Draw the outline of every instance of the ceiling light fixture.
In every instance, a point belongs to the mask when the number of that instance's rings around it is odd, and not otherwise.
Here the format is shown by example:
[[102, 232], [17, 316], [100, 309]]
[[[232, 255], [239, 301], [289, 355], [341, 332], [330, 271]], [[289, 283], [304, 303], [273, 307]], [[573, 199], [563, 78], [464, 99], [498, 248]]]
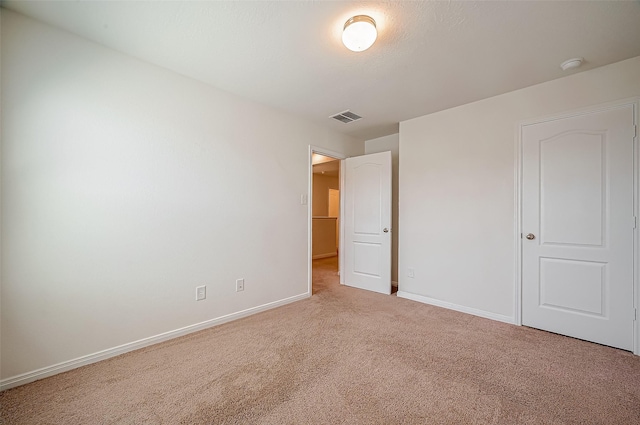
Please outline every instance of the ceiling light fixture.
[[376, 23], [371, 17], [364, 15], [358, 15], [347, 20], [344, 26], [342, 38], [343, 44], [349, 49], [355, 52], [360, 52], [365, 50], [372, 46], [377, 37]]
[[564, 62], [560, 65], [562, 70], [565, 71], [570, 69], [577, 68], [581, 66], [583, 62], [583, 58], [573, 58]]

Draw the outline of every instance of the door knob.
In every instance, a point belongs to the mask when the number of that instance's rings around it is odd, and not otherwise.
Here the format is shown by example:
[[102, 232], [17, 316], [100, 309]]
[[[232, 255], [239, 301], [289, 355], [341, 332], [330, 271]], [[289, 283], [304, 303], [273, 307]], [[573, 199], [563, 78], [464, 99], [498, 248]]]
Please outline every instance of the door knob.
[[530, 233], [526, 235], [526, 239], [531, 240], [535, 239], [535, 235], [531, 233]]
[[389, 231], [389, 229], [388, 228], [384, 228], [383, 231], [384, 233], [388, 233]]

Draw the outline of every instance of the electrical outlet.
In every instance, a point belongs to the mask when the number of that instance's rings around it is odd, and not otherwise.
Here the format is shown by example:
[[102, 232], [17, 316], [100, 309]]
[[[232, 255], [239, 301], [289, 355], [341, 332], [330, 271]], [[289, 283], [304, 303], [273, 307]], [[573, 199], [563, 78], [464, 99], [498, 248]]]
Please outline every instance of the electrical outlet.
[[407, 275], [410, 278], [414, 278], [415, 276], [415, 272], [413, 268], [408, 268]]
[[206, 298], [206, 286], [198, 286], [200, 287], [196, 287], [196, 301], [203, 300]]
[[237, 279], [236, 282], [236, 292], [244, 291], [244, 279]]

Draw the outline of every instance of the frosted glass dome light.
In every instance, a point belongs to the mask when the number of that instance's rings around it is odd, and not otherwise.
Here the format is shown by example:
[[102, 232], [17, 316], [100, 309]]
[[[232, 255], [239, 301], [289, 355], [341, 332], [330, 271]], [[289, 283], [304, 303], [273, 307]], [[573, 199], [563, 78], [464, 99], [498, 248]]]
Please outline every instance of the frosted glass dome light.
[[342, 38], [343, 44], [349, 49], [355, 52], [361, 52], [371, 47], [377, 38], [376, 22], [370, 17], [365, 15], [358, 15], [351, 18], [345, 23]]
[[583, 58], [573, 58], [564, 62], [560, 65], [562, 70], [565, 71], [571, 69], [577, 68], [581, 66], [583, 62]]

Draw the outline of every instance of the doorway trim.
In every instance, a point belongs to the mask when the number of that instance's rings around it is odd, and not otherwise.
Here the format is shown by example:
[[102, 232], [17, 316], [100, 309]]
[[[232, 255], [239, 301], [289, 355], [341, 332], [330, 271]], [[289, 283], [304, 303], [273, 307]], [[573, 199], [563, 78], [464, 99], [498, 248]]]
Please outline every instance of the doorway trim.
[[[574, 117], [590, 113], [600, 112], [631, 105], [633, 109], [635, 134], [633, 140], [633, 213], [637, 221], [640, 216], [640, 147], [638, 129], [640, 118], [640, 96], [620, 100], [572, 110], [561, 113], [540, 117], [519, 122], [516, 126], [515, 149], [515, 217], [514, 235], [515, 257], [514, 302], [514, 324], [521, 326], [522, 321], [522, 197], [523, 127], [530, 125]], [[640, 222], [633, 229], [633, 291], [635, 319], [633, 323], [633, 351], [634, 355], [640, 355], [640, 327], [638, 313], [640, 306]]]
[[[307, 257], [308, 281], [308, 295], [312, 296], [312, 270], [313, 266], [312, 261], [313, 254], [312, 252], [313, 208], [313, 155], [314, 153], [330, 157], [340, 161], [340, 169], [339, 186], [341, 190], [344, 186], [344, 161], [347, 157], [343, 154], [313, 145], [309, 145], [308, 160], [308, 179], [307, 200], [308, 226], [307, 224], [308, 253]], [[343, 215], [344, 191], [340, 190], [339, 232], [340, 236], [338, 252], [339, 271], [340, 277], [340, 283], [343, 284], [343, 275], [342, 270], [344, 262], [343, 261], [343, 221], [342, 219]]]

